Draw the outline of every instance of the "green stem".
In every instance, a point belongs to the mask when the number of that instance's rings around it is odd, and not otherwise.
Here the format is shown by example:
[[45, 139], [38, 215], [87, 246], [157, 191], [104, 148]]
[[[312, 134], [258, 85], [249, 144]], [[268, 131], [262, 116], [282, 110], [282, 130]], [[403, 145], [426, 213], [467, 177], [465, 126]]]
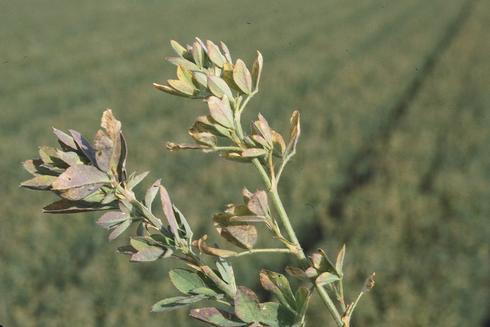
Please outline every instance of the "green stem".
[[281, 248], [269, 248], [265, 249], [252, 249], [238, 253], [232, 257], [238, 257], [255, 254], [260, 253], [291, 253], [293, 252], [289, 249]]
[[337, 309], [334, 304], [327, 292], [323, 287], [319, 285], [315, 285], [315, 287], [325, 305], [326, 305], [330, 313], [334, 319], [337, 325], [337, 326], [342, 327], [343, 323], [339, 313], [338, 313]]

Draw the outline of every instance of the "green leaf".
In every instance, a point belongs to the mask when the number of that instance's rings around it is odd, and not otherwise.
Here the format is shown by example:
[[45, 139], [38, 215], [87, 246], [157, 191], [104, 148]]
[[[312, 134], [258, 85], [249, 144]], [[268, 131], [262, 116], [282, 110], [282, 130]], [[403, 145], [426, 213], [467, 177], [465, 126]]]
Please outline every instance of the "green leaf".
[[316, 278], [315, 283], [318, 285], [322, 286], [327, 285], [339, 280], [339, 276], [329, 272], [326, 272], [322, 273]]
[[150, 171], [148, 171], [138, 174], [133, 174], [128, 177], [127, 183], [127, 187], [130, 191], [131, 190], [138, 185], [142, 180], [148, 176], [149, 172]]
[[281, 274], [271, 271], [263, 269], [260, 273], [260, 281], [263, 288], [273, 293], [278, 298], [280, 302], [293, 312], [295, 312], [296, 302], [295, 297], [290, 286], [289, 282], [285, 276]]
[[204, 57], [204, 53], [203, 49], [201, 45], [198, 41], [195, 41], [193, 44], [192, 50], [192, 54], [194, 61], [199, 68], [203, 67]]
[[178, 309], [203, 300], [207, 298], [206, 296], [202, 295], [196, 295], [187, 297], [181, 296], [168, 298], [160, 301], [156, 303], [152, 306], [152, 312], [163, 312]]
[[222, 258], [218, 258], [218, 261], [216, 262], [216, 266], [222, 278], [228, 285], [232, 287], [234, 293], [236, 292], [237, 288], [236, 284], [235, 277], [232, 265], [229, 262]]
[[[213, 307], [208, 307], [204, 308], [200, 308], [191, 310], [190, 316], [203, 322], [210, 324], [214, 326], [223, 327], [235, 327], [244, 326], [247, 324], [235, 320], [231, 320], [226, 317], [221, 311]], [[225, 314], [228, 316], [230, 314]]]
[[165, 249], [155, 246], [148, 246], [145, 248], [140, 250], [136, 253], [131, 256], [130, 261], [133, 262], [149, 262], [154, 261], [160, 258], [165, 253]]
[[103, 172], [99, 170], [94, 166], [82, 165], [76, 165], [70, 167], [63, 173], [52, 183], [52, 188], [56, 190], [63, 190], [67, 189], [91, 184], [106, 183], [110, 182], [109, 176]]
[[311, 292], [308, 288], [304, 287], [299, 287], [295, 293], [296, 303], [297, 318], [296, 321], [303, 321], [309, 304], [309, 301], [311, 297]]
[[250, 72], [243, 61], [241, 59], [237, 59], [233, 71], [233, 79], [235, 83], [243, 93], [248, 94], [252, 93], [252, 78]]
[[233, 95], [230, 88], [226, 82], [221, 78], [217, 76], [209, 75], [207, 81], [208, 87], [211, 92], [212, 93], [219, 98], [222, 98], [225, 94], [229, 99], [233, 99]]
[[227, 97], [225, 95], [222, 100], [215, 96], [211, 96], [208, 100], [208, 105], [211, 117], [218, 123], [223, 126], [227, 128], [233, 129], [234, 123], [233, 113], [231, 109], [230, 104]]
[[159, 178], [158, 180], [154, 182], [151, 187], [147, 189], [145, 196], [145, 204], [149, 209], [151, 211], [152, 204], [155, 198], [158, 193], [161, 184], [161, 180]]
[[171, 281], [176, 288], [180, 291], [185, 294], [191, 294], [195, 289], [202, 288], [207, 288], [207, 286], [203, 279], [195, 272], [184, 269], [174, 269], [169, 272], [169, 276]]
[[294, 315], [290, 312], [283, 306], [278, 303], [274, 302], [267, 302], [260, 305], [260, 314], [259, 321], [271, 327], [291, 327], [294, 323]]

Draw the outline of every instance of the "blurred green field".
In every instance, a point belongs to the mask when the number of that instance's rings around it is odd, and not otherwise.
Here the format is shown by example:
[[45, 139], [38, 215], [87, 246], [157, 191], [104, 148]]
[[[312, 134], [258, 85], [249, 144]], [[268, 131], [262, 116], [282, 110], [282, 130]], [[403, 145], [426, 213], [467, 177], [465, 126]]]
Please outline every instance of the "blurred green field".
[[[482, 0], [407, 0], [247, 1], [118, 1], [0, 0], [0, 197], [0, 326], [201, 326], [187, 319], [185, 310], [161, 315], [148, 313], [152, 303], [176, 292], [165, 277], [171, 263], [165, 261], [138, 265], [127, 263], [127, 257], [113, 254], [118, 244], [107, 242], [105, 232], [95, 225], [96, 215], [50, 216], [40, 214], [40, 208], [50, 200], [47, 195], [18, 189], [18, 183], [27, 177], [18, 163], [33, 156], [39, 144], [56, 144], [49, 128], [75, 128], [87, 135], [94, 135], [103, 109], [110, 106], [122, 122], [129, 145], [129, 169], [153, 171], [145, 186], [161, 176], [177, 203], [199, 233], [217, 234], [210, 229], [210, 217], [227, 203], [239, 199], [241, 186], [261, 187], [252, 169], [197, 153], [167, 153], [163, 145], [166, 140], [187, 141], [186, 129], [204, 108], [202, 104], [156, 92], [150, 84], [174, 75], [173, 68], [162, 59], [171, 53], [167, 41], [174, 39], [190, 42], [196, 34], [204, 39], [225, 40], [233, 53], [251, 63], [257, 48], [265, 55], [262, 93], [251, 102], [248, 119], [260, 111], [279, 129], [285, 130], [292, 109], [302, 110], [303, 132], [297, 157], [287, 170], [281, 192], [301, 237], [310, 250], [320, 246], [332, 252], [347, 242], [347, 295], [354, 297], [368, 272], [377, 271], [377, 286], [360, 306], [353, 326], [483, 326], [490, 323], [490, 267], [488, 262], [490, 231], [490, 41], [490, 2]], [[236, 260], [239, 279], [249, 286], [257, 286], [257, 268], [282, 269], [287, 257]], [[316, 300], [311, 309], [310, 326], [330, 326], [328, 314]]]

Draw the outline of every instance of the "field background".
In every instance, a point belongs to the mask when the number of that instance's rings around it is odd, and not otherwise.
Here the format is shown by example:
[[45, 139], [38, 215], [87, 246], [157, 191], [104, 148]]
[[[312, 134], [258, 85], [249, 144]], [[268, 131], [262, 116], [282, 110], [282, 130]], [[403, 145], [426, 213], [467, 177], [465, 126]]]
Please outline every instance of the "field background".
[[[167, 43], [172, 38], [189, 43], [196, 34], [204, 39], [225, 40], [233, 53], [251, 63], [256, 48], [264, 53], [265, 65], [262, 93], [251, 102], [249, 119], [260, 110], [278, 129], [285, 131], [290, 112], [298, 107], [303, 113], [303, 133], [297, 157], [287, 170], [281, 192], [308, 251], [320, 246], [335, 253], [344, 241], [347, 245], [347, 295], [354, 297], [368, 272], [377, 271], [377, 287], [362, 300], [353, 326], [489, 326], [490, 152], [490, 2], [483, 0], [380, 0], [242, 1], [18, 0], [0, 1], [0, 326], [201, 326], [187, 319], [185, 310], [161, 315], [148, 313], [152, 303], [175, 293], [165, 276], [172, 263], [130, 264], [125, 256], [113, 255], [118, 244], [107, 244], [105, 232], [95, 225], [97, 215], [49, 216], [40, 214], [40, 207], [49, 202], [48, 195], [18, 189], [18, 183], [27, 177], [19, 163], [35, 154], [38, 145], [55, 143], [49, 128], [55, 126], [62, 129], [75, 128], [87, 135], [94, 135], [103, 109], [110, 106], [122, 121], [129, 144], [129, 169], [153, 171], [144, 186], [161, 176], [178, 204], [198, 232], [216, 235], [209, 227], [210, 216], [226, 203], [239, 199], [242, 185], [254, 189], [261, 184], [251, 169], [198, 153], [167, 153], [163, 146], [166, 140], [187, 141], [186, 129], [204, 108], [201, 103], [168, 96], [153, 89], [151, 83], [174, 75], [173, 68], [162, 60], [172, 53]], [[288, 262], [285, 257], [236, 260], [240, 281], [249, 286], [256, 286], [259, 266], [280, 269]], [[309, 326], [331, 326], [327, 311], [314, 298]]]

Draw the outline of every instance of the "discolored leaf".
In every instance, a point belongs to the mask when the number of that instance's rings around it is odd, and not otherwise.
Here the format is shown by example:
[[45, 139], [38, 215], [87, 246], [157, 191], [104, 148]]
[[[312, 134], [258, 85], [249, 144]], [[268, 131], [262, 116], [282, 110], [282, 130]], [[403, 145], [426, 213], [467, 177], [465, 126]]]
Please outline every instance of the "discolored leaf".
[[92, 184], [106, 183], [110, 182], [109, 177], [104, 173], [93, 166], [83, 165], [76, 165], [70, 167], [53, 182], [52, 188], [56, 190], [63, 190], [76, 187]]
[[172, 95], [184, 97], [188, 98], [188, 95], [182, 93], [167, 85], [162, 85], [157, 83], [153, 83], [153, 86], [157, 89], [164, 92]]
[[187, 52], [186, 48], [184, 47], [176, 41], [175, 40], [171, 40], [170, 43], [172, 47], [175, 52], [175, 53], [181, 57]]
[[261, 190], [254, 193], [248, 202], [247, 206], [250, 211], [258, 216], [266, 217], [269, 216], [269, 212], [270, 212], [268, 201], [267, 194], [265, 191]]
[[223, 53], [226, 59], [229, 63], [232, 63], [232, 58], [230, 52], [228, 48], [224, 42], [220, 42], [221, 47], [223, 51]]
[[204, 88], [208, 88], [207, 76], [206, 74], [202, 72], [195, 71], [191, 73], [195, 81], [199, 84]]
[[212, 118], [218, 123], [227, 128], [233, 129], [234, 123], [233, 113], [231, 109], [230, 104], [226, 96], [224, 96], [222, 100], [214, 96], [211, 96], [207, 101], [210, 113]]
[[69, 166], [73, 166], [79, 164], [83, 164], [83, 163], [80, 159], [79, 155], [75, 152], [70, 152], [72, 151], [66, 152], [58, 150], [57, 149], [56, 155], [57, 157]]
[[257, 55], [252, 67], [252, 71], [251, 75], [253, 80], [254, 89], [258, 89], [262, 72], [263, 66], [263, 58], [262, 54], [258, 51], [257, 50]]
[[163, 210], [165, 216], [168, 222], [173, 235], [178, 239], [180, 238], [178, 232], [178, 226], [176, 218], [173, 210], [173, 206], [166, 188], [161, 185], [159, 186], [160, 190], [160, 197]]
[[233, 327], [246, 326], [246, 324], [238, 321], [228, 317], [230, 315], [219, 310], [213, 307], [207, 307], [205, 308], [200, 308], [191, 310], [190, 316], [194, 318], [214, 326], [223, 327]]
[[129, 215], [123, 212], [119, 211], [109, 211], [101, 216], [97, 221], [97, 224], [101, 226], [102, 228], [106, 229], [110, 229], [122, 222], [129, 219]]
[[161, 184], [161, 180], [159, 179], [158, 178], [147, 190], [145, 196], [145, 204], [150, 210], [151, 211], [153, 201], [158, 193]]
[[280, 148], [280, 152], [283, 156], [286, 150], [286, 145], [284, 139], [281, 134], [280, 134], [274, 130], [272, 130], [272, 139], [273, 143], [278, 144]]
[[211, 41], [208, 40], [206, 43], [208, 52], [208, 55], [211, 61], [212, 62], [217, 66], [221, 68], [222, 68], [225, 61], [226, 60], [222, 54], [219, 48], [216, 44]]
[[128, 150], [126, 141], [123, 133], [121, 131], [120, 136], [120, 141], [121, 147], [118, 165], [117, 168], [118, 180], [121, 182], [125, 182], [127, 173], [126, 172], [126, 168], [127, 152]]
[[248, 94], [252, 93], [252, 78], [250, 72], [243, 61], [241, 59], [237, 59], [237, 60], [234, 66], [233, 73], [233, 79], [235, 83], [243, 93]]
[[255, 293], [251, 290], [243, 286], [239, 286], [236, 293], [234, 300], [235, 308], [235, 313], [237, 317], [244, 321], [248, 323], [259, 322], [262, 316], [261, 310], [258, 299]]
[[162, 300], [156, 303], [152, 307], [152, 312], [163, 312], [178, 309], [203, 300], [207, 298], [206, 296], [202, 295], [194, 295], [192, 296], [186, 296], [188, 297], [183, 296], [173, 297]]
[[208, 246], [206, 242], [207, 238], [207, 235], [204, 235], [204, 236], [197, 240], [193, 241], [193, 245], [197, 247], [201, 252], [210, 255], [223, 258], [234, 256], [238, 253], [237, 252]]
[[95, 150], [89, 142], [78, 132], [74, 130], [69, 130], [70, 133], [73, 139], [76, 144], [78, 149], [82, 152], [91, 163], [96, 166], [97, 165], [95, 153]]
[[257, 241], [257, 231], [256, 227], [252, 225], [242, 224], [235, 224], [231, 225], [225, 226], [218, 225], [217, 229], [220, 235], [231, 243], [241, 248], [248, 249], [252, 249]]
[[98, 183], [96, 184], [90, 184], [72, 188], [60, 192], [60, 196], [68, 200], [74, 200], [74, 201], [83, 199], [95, 192], [99, 190], [104, 184], [105, 183]]
[[264, 149], [254, 148], [250, 148], [243, 151], [242, 150], [241, 156], [245, 158], [254, 158], [263, 156], [267, 154], [268, 152], [268, 151]]
[[296, 303], [297, 318], [296, 319], [297, 322], [301, 322], [304, 320], [311, 296], [311, 291], [306, 287], [299, 287], [295, 293]]
[[40, 176], [36, 176], [33, 178], [28, 180], [21, 183], [20, 186], [23, 187], [35, 190], [47, 190], [51, 189], [52, 182], [53, 183], [57, 178], [56, 176], [46, 175], [38, 175]]
[[147, 177], [149, 173], [149, 171], [144, 172], [139, 174], [130, 175], [127, 181], [127, 187], [130, 191], [131, 190], [136, 186], [143, 181], [143, 179]]
[[346, 251], [346, 247], [345, 244], [344, 244], [338, 254], [336, 259], [336, 263], [335, 266], [336, 270], [340, 275], [341, 277], [343, 274], [343, 267], [344, 259]]
[[199, 67], [203, 67], [204, 57], [204, 53], [203, 48], [200, 43], [201, 42], [195, 41], [193, 44], [192, 50], [192, 54], [195, 64]]
[[98, 211], [114, 209], [116, 207], [111, 204], [102, 205], [102, 204], [93, 203], [82, 201], [73, 201], [62, 199], [52, 203], [48, 205], [43, 208], [43, 212], [46, 213], [58, 214], [61, 213], [74, 213], [94, 211]]
[[130, 259], [131, 262], [151, 262], [156, 260], [160, 258], [165, 253], [165, 249], [155, 246], [148, 246], [147, 248], [140, 250], [136, 253], [133, 254]]
[[122, 222], [114, 227], [108, 237], [109, 241], [111, 241], [115, 239], [121, 235], [131, 224], [131, 220], [126, 220]]
[[301, 279], [307, 279], [308, 277], [305, 272], [305, 271], [300, 268], [292, 266], [287, 266], [285, 269], [286, 272], [292, 277], [298, 278]]
[[259, 319], [261, 323], [265, 324], [271, 327], [288, 327], [288, 326], [292, 327], [294, 323], [294, 315], [290, 312], [283, 306], [278, 303], [272, 302], [268, 302], [260, 304], [260, 315]]
[[165, 59], [176, 66], [182, 66], [187, 70], [192, 71], [199, 70], [199, 68], [197, 65], [190, 61], [186, 59], [179, 57], [169, 57]]
[[290, 127], [291, 125], [289, 140], [285, 151], [287, 155], [291, 156], [295, 154], [296, 152], [296, 148], [300, 134], [301, 134], [300, 121], [300, 115], [299, 111], [294, 111], [290, 119]]
[[230, 88], [224, 80], [218, 76], [208, 75], [207, 81], [208, 87], [211, 92], [212, 93], [219, 98], [222, 98], [225, 94], [228, 98], [229, 99], [233, 99], [233, 95]]
[[77, 146], [75, 142], [72, 137], [64, 132], [53, 127], [53, 132], [56, 136], [60, 145], [64, 150], [69, 150], [67, 151], [73, 150], [77, 150]]
[[174, 89], [186, 95], [193, 96], [196, 91], [197, 91], [193, 84], [190, 83], [186, 81], [180, 80], [167, 80], [168, 84]]

